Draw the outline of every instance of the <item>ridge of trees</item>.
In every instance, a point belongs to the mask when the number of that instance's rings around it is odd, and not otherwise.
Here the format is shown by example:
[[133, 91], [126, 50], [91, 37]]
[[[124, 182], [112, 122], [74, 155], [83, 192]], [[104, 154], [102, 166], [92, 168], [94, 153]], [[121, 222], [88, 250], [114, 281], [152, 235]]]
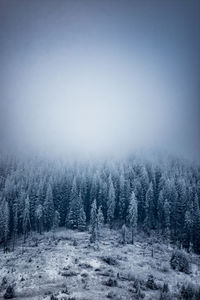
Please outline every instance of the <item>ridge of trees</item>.
[[9, 240], [13, 240], [13, 248], [18, 235], [23, 234], [25, 241], [30, 231], [36, 231], [40, 232], [54, 230], [59, 226], [65, 226], [72, 229], [84, 230], [91, 225], [91, 240], [94, 241], [98, 238], [99, 230], [103, 223], [121, 228], [123, 224], [130, 228], [132, 244], [138, 228], [150, 235], [152, 231], [162, 235], [168, 241], [200, 254], [200, 167], [174, 158], [168, 158], [158, 162], [138, 159], [134, 157], [126, 160], [99, 163], [95, 164], [89, 163], [76, 163], [66, 164], [56, 161], [50, 162], [34, 159], [25, 162], [0, 158], [0, 241], [6, 249]]

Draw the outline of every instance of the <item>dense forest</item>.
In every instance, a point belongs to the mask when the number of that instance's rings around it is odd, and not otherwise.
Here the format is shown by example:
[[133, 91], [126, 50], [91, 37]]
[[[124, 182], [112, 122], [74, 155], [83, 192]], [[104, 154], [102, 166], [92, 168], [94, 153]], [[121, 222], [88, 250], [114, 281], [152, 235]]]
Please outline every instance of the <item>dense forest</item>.
[[124, 160], [94, 162], [67, 162], [55, 160], [51, 161], [39, 159], [21, 160], [2, 156], [0, 163], [0, 243], [6, 249], [10, 244], [14, 248], [17, 237], [23, 235], [25, 241], [30, 232], [35, 231], [41, 232], [53, 230], [60, 226], [65, 226], [72, 229], [87, 230], [89, 226], [92, 227], [92, 240], [96, 239], [98, 228], [104, 223], [113, 228], [121, 229], [126, 227], [131, 233], [131, 242], [134, 243], [134, 236], [138, 230], [148, 235], [155, 233], [163, 237], [167, 241], [199, 254], [200, 248], [200, 167], [186, 161], [168, 157], [164, 159], [155, 160], [130, 157]]

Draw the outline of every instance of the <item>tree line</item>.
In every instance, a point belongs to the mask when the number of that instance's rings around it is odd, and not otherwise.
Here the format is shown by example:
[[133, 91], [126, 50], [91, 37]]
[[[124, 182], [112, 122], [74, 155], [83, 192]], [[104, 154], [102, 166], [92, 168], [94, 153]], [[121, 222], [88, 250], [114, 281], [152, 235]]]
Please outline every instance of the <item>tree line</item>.
[[170, 157], [163, 158], [156, 161], [132, 157], [119, 161], [103, 161], [94, 163], [88, 162], [78, 162], [50, 161], [38, 159], [23, 160], [1, 157], [0, 162], [0, 243], [6, 247], [12, 240], [13, 248], [17, 237], [23, 234], [25, 240], [31, 231], [43, 232], [53, 230], [60, 226], [65, 226], [72, 229], [85, 230], [91, 226], [91, 241], [96, 241], [100, 229], [103, 224], [107, 224], [112, 228], [121, 228], [125, 224], [130, 230], [132, 243], [134, 243], [134, 238], [137, 231], [142, 229], [148, 236], [154, 231], [170, 242], [200, 254], [200, 167], [188, 162]]

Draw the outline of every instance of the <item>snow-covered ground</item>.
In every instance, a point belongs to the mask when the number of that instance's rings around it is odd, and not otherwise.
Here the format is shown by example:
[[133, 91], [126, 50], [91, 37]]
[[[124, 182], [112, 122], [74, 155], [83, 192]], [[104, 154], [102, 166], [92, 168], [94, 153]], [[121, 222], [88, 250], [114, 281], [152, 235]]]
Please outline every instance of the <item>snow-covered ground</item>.
[[[123, 245], [120, 242], [120, 235], [118, 231], [105, 229], [101, 233], [101, 237], [98, 243], [90, 244], [89, 239], [90, 236], [88, 232], [80, 232], [62, 229], [54, 234], [51, 232], [41, 235], [34, 233], [27, 240], [25, 244], [19, 239], [16, 246], [15, 251], [4, 254], [2, 248], [0, 259], [0, 299], [3, 299], [6, 287], [10, 284], [14, 284], [15, 288], [15, 295], [17, 299], [75, 299], [89, 300], [102, 299], [136, 299], [135, 288], [136, 282], [140, 282], [140, 284], [144, 299], [159, 299], [160, 291], [164, 283], [168, 283], [171, 292], [176, 293], [182, 284], [189, 281], [196, 283], [200, 283], [200, 259], [196, 256], [191, 256], [192, 264], [192, 270], [191, 274], [186, 274], [172, 270], [169, 263], [173, 248], [155, 240], [152, 247], [149, 240], [141, 236], [137, 237], [134, 245], [129, 244]], [[155, 289], [148, 288], [147, 280], [152, 274], [157, 288]]]

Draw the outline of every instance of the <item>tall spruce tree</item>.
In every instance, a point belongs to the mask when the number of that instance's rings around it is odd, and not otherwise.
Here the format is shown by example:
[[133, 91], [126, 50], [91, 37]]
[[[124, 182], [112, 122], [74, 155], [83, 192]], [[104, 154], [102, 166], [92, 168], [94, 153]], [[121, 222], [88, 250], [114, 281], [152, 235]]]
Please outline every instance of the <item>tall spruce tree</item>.
[[107, 204], [107, 220], [110, 226], [111, 227], [112, 227], [114, 218], [115, 204], [115, 191], [113, 183], [111, 176], [110, 174], [109, 179], [109, 188]]
[[9, 237], [9, 231], [10, 233], [9, 227], [10, 217], [10, 213], [8, 203], [4, 198], [2, 201], [0, 208], [0, 236], [3, 241], [4, 249], [5, 252], [6, 250]]
[[119, 205], [118, 203], [119, 211], [119, 218], [120, 220], [124, 220], [125, 214], [126, 197], [125, 192], [125, 182], [124, 173], [122, 173], [120, 177], [119, 186]]
[[194, 251], [198, 254], [200, 254], [200, 211], [198, 197], [196, 193], [194, 202], [193, 219], [193, 245]]
[[90, 224], [91, 222], [91, 235], [90, 240], [92, 243], [96, 241], [97, 239], [97, 231], [98, 223], [97, 216], [97, 212], [96, 199], [95, 199], [92, 204], [91, 209]]
[[133, 191], [131, 195], [131, 197], [128, 212], [128, 219], [131, 230], [131, 241], [133, 245], [134, 243], [134, 238], [136, 233], [137, 227], [138, 211], [138, 207], [137, 202], [134, 191]]
[[164, 203], [164, 210], [163, 208], [164, 212], [164, 234], [166, 239], [169, 240], [170, 238], [170, 205], [167, 199], [166, 199]]
[[39, 204], [36, 209], [35, 213], [36, 227], [37, 231], [41, 234], [43, 230], [43, 208], [41, 204]]
[[43, 207], [44, 215], [44, 223], [47, 230], [47, 231], [51, 229], [53, 225], [54, 211], [54, 206], [52, 190], [50, 183], [47, 188], [46, 195]]
[[153, 198], [154, 196], [152, 183], [150, 183], [149, 187], [146, 194], [145, 211], [144, 229], [147, 233], [149, 233], [151, 229], [155, 228], [153, 227], [155, 223], [154, 224], [153, 207]]
[[97, 218], [97, 229], [99, 233], [102, 228], [104, 224], [104, 218], [102, 210], [102, 209], [101, 205], [98, 209]]
[[81, 194], [80, 192], [79, 195], [74, 198], [73, 199], [70, 205], [70, 208], [69, 213], [67, 217], [66, 224], [67, 224], [69, 228], [76, 229], [84, 230], [86, 225], [86, 216], [84, 211], [82, 199]]
[[54, 214], [53, 223], [53, 230], [55, 233], [55, 230], [59, 227], [60, 221], [60, 213], [56, 210]]
[[25, 203], [23, 215], [23, 226], [24, 242], [25, 242], [28, 235], [28, 231], [29, 232], [31, 228], [30, 217], [30, 203], [29, 196], [27, 196], [25, 200]]

